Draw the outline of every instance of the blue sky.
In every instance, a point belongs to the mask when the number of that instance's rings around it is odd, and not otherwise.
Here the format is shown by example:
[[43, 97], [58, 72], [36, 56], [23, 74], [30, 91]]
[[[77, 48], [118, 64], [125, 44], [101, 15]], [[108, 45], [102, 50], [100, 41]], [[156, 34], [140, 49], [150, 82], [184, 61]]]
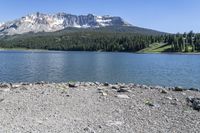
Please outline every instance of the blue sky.
[[200, 0], [1, 0], [0, 5], [0, 22], [4, 22], [10, 20], [21, 17], [30, 13], [38, 12], [49, 13], [65, 12], [67, 13], [78, 14], [76, 15], [92, 13], [98, 15], [110, 15], [119, 16], [130, 23], [137, 26], [149, 28], [172, 33], [181, 32], [187, 32], [191, 30], [195, 32], [200, 32]]

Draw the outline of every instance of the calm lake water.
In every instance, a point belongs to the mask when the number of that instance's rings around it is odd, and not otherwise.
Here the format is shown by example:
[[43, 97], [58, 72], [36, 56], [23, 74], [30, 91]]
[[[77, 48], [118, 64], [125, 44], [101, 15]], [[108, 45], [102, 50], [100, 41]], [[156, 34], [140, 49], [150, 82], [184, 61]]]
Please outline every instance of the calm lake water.
[[143, 54], [123, 53], [89, 52], [59, 52], [51, 51], [53, 52], [45, 51], [0, 51], [0, 82], [27, 82], [46, 81], [55, 82], [78, 81], [94, 81], [115, 83], [116, 82], [123, 82], [127, 83], [131, 82], [135, 83], [151, 85], [174, 86], [195, 87], [200, 88], [200, 55], [186, 55], [164, 54]]

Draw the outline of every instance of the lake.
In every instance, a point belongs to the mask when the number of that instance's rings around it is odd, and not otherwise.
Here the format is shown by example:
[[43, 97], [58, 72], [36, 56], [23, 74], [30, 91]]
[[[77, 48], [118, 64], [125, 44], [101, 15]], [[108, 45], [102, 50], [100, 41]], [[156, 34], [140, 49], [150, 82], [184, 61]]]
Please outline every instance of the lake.
[[56, 82], [79, 81], [94, 81], [115, 83], [117, 82], [134, 83], [150, 85], [175, 86], [192, 87], [200, 88], [200, 55], [168, 54], [141, 54], [125, 53], [103, 52], [70, 52], [48, 51], [21, 51], [5, 50], [0, 52], [0, 82], [32, 82], [43, 81]]

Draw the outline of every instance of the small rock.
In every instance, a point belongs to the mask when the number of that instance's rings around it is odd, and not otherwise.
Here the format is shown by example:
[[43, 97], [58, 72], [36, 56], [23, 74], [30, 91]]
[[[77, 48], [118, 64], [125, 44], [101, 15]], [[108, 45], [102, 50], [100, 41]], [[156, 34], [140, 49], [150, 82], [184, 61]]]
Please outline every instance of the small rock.
[[173, 91], [183, 91], [184, 89], [182, 87], [178, 86], [176, 87], [175, 87]]
[[188, 97], [187, 96], [186, 100], [189, 105], [192, 106], [193, 109], [196, 110], [200, 111], [200, 98]]
[[103, 90], [103, 88], [98, 87], [97, 90]]
[[119, 86], [118, 85], [114, 85], [113, 84], [112, 89], [118, 90], [119, 88]]
[[73, 88], [78, 87], [78, 85], [74, 83], [69, 83], [68, 86]]
[[148, 100], [147, 101], [146, 99], [145, 104], [149, 106], [154, 106], [154, 104]]
[[166, 97], [166, 99], [170, 100], [174, 100], [173, 99], [172, 97]]
[[127, 88], [128, 86], [124, 84], [122, 84], [118, 86], [122, 89], [123, 88]]
[[177, 104], [177, 102], [173, 101], [169, 103], [171, 103], [171, 104], [176, 106]]
[[102, 128], [102, 126], [100, 125], [98, 125], [98, 128]]
[[10, 88], [11, 84], [3, 83], [1, 83], [0, 86], [0, 88]]
[[87, 87], [91, 85], [87, 82], [86, 82], [82, 84], [84, 85], [83, 86]]
[[141, 85], [140, 88], [145, 89], [151, 89], [149, 86], [145, 85]]
[[95, 131], [88, 127], [86, 127], [85, 129], [84, 127], [84, 131], [90, 133], [95, 133]]
[[123, 88], [119, 89], [118, 90], [117, 92], [121, 93], [126, 92], [130, 92], [126, 89], [121, 89]]
[[109, 83], [105, 82], [104, 85], [105, 86], [109, 86]]
[[200, 98], [195, 98], [194, 100], [193, 98], [193, 101], [192, 105], [193, 109], [200, 111]]
[[117, 95], [118, 98], [127, 99], [129, 99], [129, 96], [122, 94], [121, 95]]
[[103, 92], [102, 93], [103, 96], [107, 96], [107, 93]]
[[23, 82], [23, 83], [20, 84], [22, 85], [29, 85], [29, 83], [27, 83]]
[[131, 88], [135, 86], [133, 83], [129, 83], [128, 86], [129, 87]]
[[156, 86], [153, 88], [158, 89], [159, 89], [163, 90], [164, 88], [160, 86]]
[[94, 82], [95, 85], [99, 86], [101, 84], [98, 82]]
[[23, 88], [20, 88], [20, 90], [29, 90], [25, 87], [21, 87]]
[[4, 101], [4, 99], [0, 99], [0, 102]]
[[195, 91], [199, 91], [199, 89], [195, 88], [191, 88], [188, 90]]
[[21, 87], [21, 84], [12, 84], [12, 88], [17, 88]]
[[102, 96], [107, 96], [108, 94], [102, 90], [101, 90], [98, 92], [102, 94]]
[[156, 108], [160, 108], [160, 104], [154, 104], [155, 109]]
[[187, 93], [183, 93], [181, 94], [185, 96], [186, 94]]
[[34, 83], [37, 85], [44, 85], [46, 83], [43, 81], [39, 82]]
[[160, 92], [164, 94], [167, 94], [169, 92], [165, 89], [161, 89], [161, 91]]
[[87, 127], [85, 129], [84, 127], [84, 131], [89, 131], [91, 129]]
[[109, 126], [119, 126], [123, 125], [124, 122], [120, 121], [108, 121], [106, 125]]

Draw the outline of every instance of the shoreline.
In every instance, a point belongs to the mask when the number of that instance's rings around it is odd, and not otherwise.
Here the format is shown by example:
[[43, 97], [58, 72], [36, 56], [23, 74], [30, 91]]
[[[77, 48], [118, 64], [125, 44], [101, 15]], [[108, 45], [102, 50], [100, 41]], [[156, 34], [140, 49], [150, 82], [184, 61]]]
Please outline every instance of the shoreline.
[[0, 132], [73, 132], [71, 133], [80, 132], [92, 133], [107, 132], [111, 133], [122, 132], [200, 132], [200, 122], [199, 124], [200, 116], [200, 91], [186, 90], [180, 87], [166, 88], [158, 86], [151, 86], [132, 84], [133, 83], [127, 84], [120, 83], [114, 84], [94, 82], [75, 82], [55, 83], [38, 82], [34, 83], [0, 83]]
[[42, 81], [39, 81], [35, 82], [0, 82], [0, 86], [3, 85], [4, 85], [8, 86], [12, 88], [12, 85], [37, 85], [54, 84], [79, 84], [77, 85], [82, 84], [87, 84], [100, 86], [104, 86], [104, 84], [107, 84], [109, 86], [113, 86], [117, 85], [121, 86], [119, 85], [130, 86], [128, 85], [143, 89], [158, 89], [175, 90], [177, 88], [181, 89], [181, 91], [187, 91], [187, 90], [200, 92], [200, 88], [196, 88], [192, 87], [191, 88], [180, 86], [167, 86], [157, 85], [153, 85], [139, 84], [130, 82], [130, 83], [117, 82], [117, 83], [102, 82], [94, 81], [96, 82], [90, 81], [92, 82], [88, 81], [76, 81], [60, 82], [54, 82]]
[[46, 51], [51, 52], [55, 51], [56, 52], [71, 52], [69, 51], [73, 52], [71, 51], [76, 52], [106, 52], [110, 53], [108, 52], [117, 53], [126, 53], [141, 54], [161, 54], [176, 55], [200, 55], [200, 52], [187, 52], [189, 53], [183, 52], [139, 52], [135, 51], [137, 52], [133, 52], [123, 51], [124, 52], [116, 51], [81, 51], [65, 50], [56, 50], [40, 49], [36, 49], [20, 48], [0, 48], [0, 51], [42, 51], [40, 52], [44, 51], [44, 52]]

